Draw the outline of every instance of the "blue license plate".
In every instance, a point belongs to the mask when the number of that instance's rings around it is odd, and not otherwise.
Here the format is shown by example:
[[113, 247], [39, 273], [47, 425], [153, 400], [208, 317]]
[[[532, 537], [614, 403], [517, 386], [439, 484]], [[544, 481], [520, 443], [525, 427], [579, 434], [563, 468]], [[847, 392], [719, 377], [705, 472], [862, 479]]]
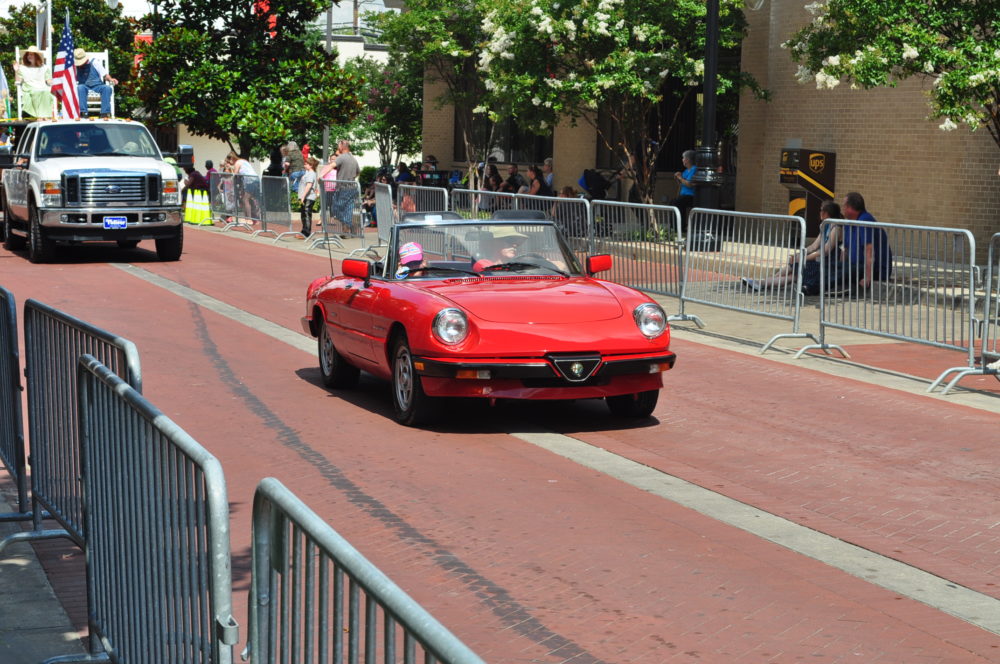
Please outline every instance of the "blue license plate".
[[103, 227], [110, 230], [127, 228], [127, 217], [123, 216], [105, 216], [103, 219]]

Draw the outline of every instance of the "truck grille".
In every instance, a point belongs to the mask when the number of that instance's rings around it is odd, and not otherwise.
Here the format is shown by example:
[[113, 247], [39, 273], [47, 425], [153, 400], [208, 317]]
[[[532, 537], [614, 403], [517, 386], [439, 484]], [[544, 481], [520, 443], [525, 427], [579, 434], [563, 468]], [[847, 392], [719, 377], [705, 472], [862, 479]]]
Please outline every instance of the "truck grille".
[[65, 175], [64, 189], [67, 205], [78, 206], [99, 206], [103, 205], [136, 202], [145, 203], [148, 199], [157, 200], [159, 191], [159, 179], [157, 175], [114, 176], [102, 176], [98, 177], [74, 175]]

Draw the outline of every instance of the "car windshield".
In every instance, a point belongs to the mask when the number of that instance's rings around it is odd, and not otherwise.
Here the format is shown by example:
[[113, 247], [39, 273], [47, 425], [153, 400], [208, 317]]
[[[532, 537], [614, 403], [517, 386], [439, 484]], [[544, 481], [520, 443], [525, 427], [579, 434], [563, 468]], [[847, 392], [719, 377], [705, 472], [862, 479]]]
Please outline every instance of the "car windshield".
[[37, 145], [37, 157], [41, 159], [71, 156], [115, 156], [160, 158], [160, 153], [147, 130], [142, 125], [130, 124], [95, 123], [83, 125], [55, 125], [40, 127]]
[[485, 221], [476, 223], [406, 224], [397, 226], [396, 241], [391, 255], [399, 260], [401, 248], [405, 248], [403, 260], [386, 266], [386, 277], [399, 279], [438, 279], [471, 276], [488, 278], [517, 275], [560, 276], [579, 276], [583, 274], [578, 260], [552, 224], [526, 221], [502, 222]]

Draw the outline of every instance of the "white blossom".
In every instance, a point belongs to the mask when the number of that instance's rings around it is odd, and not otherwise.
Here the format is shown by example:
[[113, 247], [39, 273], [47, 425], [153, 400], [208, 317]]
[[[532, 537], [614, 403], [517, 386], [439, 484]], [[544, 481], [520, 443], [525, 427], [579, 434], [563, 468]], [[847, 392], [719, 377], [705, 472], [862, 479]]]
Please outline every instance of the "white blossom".
[[830, 66], [836, 66], [840, 65], [840, 55], [833, 55], [829, 56], [822, 61], [822, 65], [825, 67]]
[[829, 75], [822, 71], [816, 73], [815, 77], [816, 81], [817, 89], [832, 89], [839, 85], [840, 81], [838, 77]]
[[472, 111], [475, 114], [482, 114], [487, 112], [487, 108], [483, 105], [480, 105], [475, 107]]
[[800, 65], [796, 73], [796, 77], [799, 83], [805, 83], [809, 82], [813, 80], [813, 72], [806, 67], [807, 66]]
[[540, 7], [536, 5], [531, 8], [530, 13], [531, 14], [535, 16], [542, 16], [544, 12], [543, 11]]
[[804, 9], [814, 16], [818, 15], [825, 8], [825, 4], [821, 2], [815, 2], [805, 5]]
[[904, 42], [903, 45], [902, 56], [904, 60], [913, 60], [917, 58], [919, 54], [916, 48]]
[[538, 97], [536, 96], [531, 99], [532, 104], [535, 106], [539, 106], [542, 102], [542, 100]]
[[939, 126], [940, 129], [944, 131], [951, 131], [957, 129], [957, 124], [950, 118], [946, 118]]
[[924, 73], [932, 73], [934, 70], [934, 66], [933, 62], [929, 61], [925, 61], [923, 68]]

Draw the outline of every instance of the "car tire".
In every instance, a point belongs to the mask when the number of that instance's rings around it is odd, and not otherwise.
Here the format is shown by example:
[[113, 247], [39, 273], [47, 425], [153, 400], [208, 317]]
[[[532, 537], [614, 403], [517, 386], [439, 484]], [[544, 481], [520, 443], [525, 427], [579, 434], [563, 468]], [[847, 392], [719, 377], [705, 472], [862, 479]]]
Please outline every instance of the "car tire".
[[28, 258], [31, 263], [46, 263], [52, 259], [55, 249], [55, 243], [50, 239], [46, 237], [45, 231], [41, 226], [38, 208], [33, 204], [29, 204], [29, 227], [27, 244], [28, 248]]
[[117, 240], [117, 246], [122, 249], [131, 249], [137, 247], [140, 241], [138, 240]]
[[396, 338], [392, 352], [392, 390], [394, 417], [398, 423], [408, 426], [415, 426], [433, 421], [438, 413], [438, 404], [435, 399], [426, 395], [423, 390], [420, 377], [416, 373], [407, 339], [404, 333]]
[[659, 395], [660, 390], [651, 390], [638, 393], [606, 397], [606, 403], [612, 415], [625, 418], [645, 418], [650, 416], [655, 408]]
[[183, 248], [183, 225], [177, 227], [177, 231], [175, 235], [167, 238], [160, 238], [155, 240], [155, 243], [157, 255], [160, 260], [166, 262], [179, 260], [181, 256]]
[[347, 362], [334, 345], [327, 328], [326, 324], [321, 322], [318, 338], [318, 352], [320, 372], [323, 384], [328, 388], [341, 389], [352, 388], [359, 382], [360, 370]]

